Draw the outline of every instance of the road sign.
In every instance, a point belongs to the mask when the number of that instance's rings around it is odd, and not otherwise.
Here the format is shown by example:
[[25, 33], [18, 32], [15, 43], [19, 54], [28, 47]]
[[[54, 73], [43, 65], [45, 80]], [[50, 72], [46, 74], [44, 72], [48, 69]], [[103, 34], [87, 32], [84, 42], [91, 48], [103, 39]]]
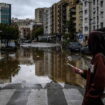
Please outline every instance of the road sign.
[[80, 34], [79, 37], [80, 40], [84, 39], [84, 38], [83, 34]]

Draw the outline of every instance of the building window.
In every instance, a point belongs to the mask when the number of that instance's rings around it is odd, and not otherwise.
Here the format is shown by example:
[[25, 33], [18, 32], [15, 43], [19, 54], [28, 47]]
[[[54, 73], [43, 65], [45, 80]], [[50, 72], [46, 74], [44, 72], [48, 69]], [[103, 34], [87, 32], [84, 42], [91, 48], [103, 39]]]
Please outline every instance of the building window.
[[100, 0], [97, 0], [97, 4], [99, 1]]
[[95, 5], [95, 0], [93, 0], [93, 5]]
[[88, 27], [86, 25], [85, 30], [86, 31], [88, 31]]
[[95, 19], [97, 18], [93, 17], [93, 21], [95, 21]]
[[94, 10], [93, 15], [95, 15], [96, 11], [95, 12]]
[[103, 1], [100, 1], [100, 6], [103, 7]]
[[100, 12], [101, 18], [103, 18], [104, 12], [102, 11]]
[[85, 23], [89, 22], [88, 21], [88, 18], [85, 18]]
[[85, 1], [85, 8], [87, 5], [87, 1]]
[[93, 26], [93, 30], [95, 30], [95, 26]]
[[103, 28], [103, 22], [100, 23], [101, 28]]
[[87, 14], [87, 10], [83, 11], [86, 13], [84, 14]]
[[97, 29], [99, 29], [99, 25], [97, 25]]

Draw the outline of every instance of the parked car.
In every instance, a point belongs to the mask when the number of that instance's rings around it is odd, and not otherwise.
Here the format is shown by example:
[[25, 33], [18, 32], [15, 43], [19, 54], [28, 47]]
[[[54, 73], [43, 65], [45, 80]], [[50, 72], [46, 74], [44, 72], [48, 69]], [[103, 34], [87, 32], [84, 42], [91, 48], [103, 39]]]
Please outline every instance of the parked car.
[[37, 42], [37, 40], [35, 39], [31, 41], [33, 42], [31, 43]]
[[81, 47], [81, 53], [86, 54], [91, 54], [91, 52], [89, 50], [88, 46], [85, 46]]
[[25, 40], [24, 43], [31, 43], [31, 40]]
[[72, 51], [80, 51], [82, 46], [79, 42], [71, 42], [68, 44], [68, 48]]

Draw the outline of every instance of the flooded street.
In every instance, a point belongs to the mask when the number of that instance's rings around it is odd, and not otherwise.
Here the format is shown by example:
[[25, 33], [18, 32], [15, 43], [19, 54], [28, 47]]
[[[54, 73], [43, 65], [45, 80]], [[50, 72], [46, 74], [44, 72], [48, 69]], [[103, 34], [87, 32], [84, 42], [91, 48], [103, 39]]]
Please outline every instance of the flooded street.
[[70, 67], [67, 64], [67, 62], [84, 70], [84, 69], [88, 69], [89, 61], [86, 57], [75, 53], [71, 53], [66, 51], [61, 50], [61, 48], [60, 47], [54, 48], [25, 48], [21, 47], [15, 52], [7, 53], [9, 52], [4, 52], [0, 53], [0, 84], [17, 84], [19, 83], [27, 85], [40, 84], [44, 86], [48, 83], [52, 82], [53, 81], [58, 83], [62, 86], [64, 86], [66, 84], [78, 85], [84, 87], [85, 83], [85, 80], [80, 76], [79, 75], [72, 72]]

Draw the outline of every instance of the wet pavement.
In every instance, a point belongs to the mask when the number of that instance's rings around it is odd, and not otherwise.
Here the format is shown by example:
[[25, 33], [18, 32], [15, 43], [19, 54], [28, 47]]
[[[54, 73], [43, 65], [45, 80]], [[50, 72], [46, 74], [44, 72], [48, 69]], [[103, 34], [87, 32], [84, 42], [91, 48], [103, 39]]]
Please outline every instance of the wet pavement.
[[45, 43], [36, 42], [32, 43], [23, 43], [19, 46], [26, 47], [32, 47], [37, 48], [38, 47], [45, 48], [58, 47], [56, 46], [60, 47], [61, 45], [58, 43]]
[[60, 47], [54, 47], [50, 48], [46, 47], [35, 48], [25, 47], [27, 46], [18, 48], [16, 52], [1, 52], [0, 55], [0, 101], [0, 105], [81, 105], [84, 91], [85, 81], [82, 77], [72, 72], [70, 67], [67, 64], [67, 62], [71, 64], [84, 70], [89, 68], [88, 67], [90, 59], [87, 57], [83, 55], [76, 53], [72, 53], [69, 51], [65, 51]]
[[20, 83], [29, 85], [34, 84], [46, 84], [51, 82], [52, 81], [59, 82], [57, 83], [61, 85], [68, 84], [78, 85], [83, 87], [85, 82], [82, 77], [72, 72], [71, 68], [67, 65], [67, 61], [68, 62], [71, 64], [84, 70], [84, 69], [88, 69], [89, 61], [88, 59], [87, 59], [83, 56], [77, 53], [72, 53], [63, 51], [60, 47], [54, 48], [25, 48], [21, 47], [15, 52], [2, 52], [1, 54], [0, 67], [0, 84], [6, 84], [11, 83], [13, 84]]

